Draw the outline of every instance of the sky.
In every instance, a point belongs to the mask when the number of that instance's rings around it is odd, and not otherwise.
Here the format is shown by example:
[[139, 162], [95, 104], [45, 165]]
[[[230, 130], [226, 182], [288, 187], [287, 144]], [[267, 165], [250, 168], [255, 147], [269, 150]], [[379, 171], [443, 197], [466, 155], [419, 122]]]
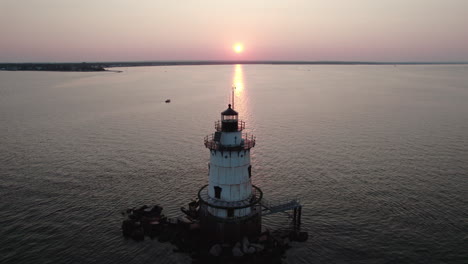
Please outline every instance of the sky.
[[[455, 62], [468, 61], [468, 0], [231, 0], [81, 0], [0, 0], [0, 62], [62, 62], [107, 61], [198, 60], [260, 60], [339, 61], [416, 61], [427, 62], [432, 61]], [[235, 43], [243, 43], [243, 52], [235, 53], [232, 48]]]

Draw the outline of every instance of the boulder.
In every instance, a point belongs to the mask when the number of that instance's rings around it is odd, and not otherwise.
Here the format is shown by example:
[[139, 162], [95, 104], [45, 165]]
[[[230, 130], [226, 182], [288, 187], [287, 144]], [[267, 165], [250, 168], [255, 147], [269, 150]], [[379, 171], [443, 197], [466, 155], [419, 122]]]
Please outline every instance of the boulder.
[[244, 256], [244, 253], [242, 252], [240, 243], [239, 242], [233, 247], [232, 251], [232, 255], [235, 257], [240, 257]]
[[244, 253], [248, 254], [252, 254], [256, 252], [256, 248], [254, 247], [248, 247], [247, 251], [244, 251]]
[[266, 248], [263, 246], [264, 245], [251, 243], [250, 246], [256, 249], [256, 252], [260, 252], [264, 250]]
[[242, 250], [244, 253], [248, 253], [249, 244], [250, 244], [247, 237], [244, 237], [242, 241]]
[[209, 252], [209, 253], [211, 256], [215, 256], [216, 257], [220, 256], [222, 252], [222, 247], [218, 244], [213, 245], [210, 249]]

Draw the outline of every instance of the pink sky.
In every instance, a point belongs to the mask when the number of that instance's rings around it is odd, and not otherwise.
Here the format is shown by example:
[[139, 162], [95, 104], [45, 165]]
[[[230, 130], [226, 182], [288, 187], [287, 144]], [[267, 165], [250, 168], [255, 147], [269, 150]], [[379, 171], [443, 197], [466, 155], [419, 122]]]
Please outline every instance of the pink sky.
[[[256, 1], [198, 0], [170, 1], [140, 0], [85, 0], [75, 1], [53, 0], [0, 0], [0, 62], [32, 62], [155, 60], [304, 60], [385, 61], [468, 61], [468, 0], [305, 0], [301, 1], [260, 0]], [[244, 43], [245, 52], [238, 54], [232, 52], [232, 45], [237, 42]]]

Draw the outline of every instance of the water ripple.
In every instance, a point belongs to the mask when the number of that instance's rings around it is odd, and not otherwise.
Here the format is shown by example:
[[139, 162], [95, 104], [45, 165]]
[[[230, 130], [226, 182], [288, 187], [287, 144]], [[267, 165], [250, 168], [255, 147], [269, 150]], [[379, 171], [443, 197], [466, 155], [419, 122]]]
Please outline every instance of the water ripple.
[[[461, 69], [456, 66], [407, 67], [403, 70], [381, 66], [305, 66], [299, 70], [294, 66], [243, 65], [243, 90], [237, 94], [241, 118], [247, 122], [248, 130], [257, 136], [257, 145], [252, 151], [253, 183], [260, 186], [268, 199], [298, 196], [304, 204], [302, 227], [309, 232], [310, 238], [306, 243], [294, 244], [284, 263], [461, 263], [468, 258], [466, 246], [468, 225], [467, 197], [468, 121], [468, 90], [461, 84], [468, 83], [466, 68]], [[144, 204], [162, 204], [166, 214], [175, 216], [207, 181], [207, 164], [209, 157], [202, 140], [205, 135], [213, 132], [213, 123], [225, 107], [233, 70], [231, 66], [205, 66], [201, 67], [175, 67], [133, 68], [120, 75], [101, 73], [92, 74], [12, 73], [1, 72], [0, 101], [0, 188], [1, 198], [0, 263], [190, 263], [188, 256], [172, 253], [172, 245], [151, 241], [137, 243], [122, 238], [120, 231], [120, 210]], [[287, 217], [265, 217], [264, 224], [272, 228], [283, 227], [289, 223]], [[432, 76], [438, 76], [444, 81], [436, 82]], [[172, 98], [171, 104], [163, 103], [166, 98]]]

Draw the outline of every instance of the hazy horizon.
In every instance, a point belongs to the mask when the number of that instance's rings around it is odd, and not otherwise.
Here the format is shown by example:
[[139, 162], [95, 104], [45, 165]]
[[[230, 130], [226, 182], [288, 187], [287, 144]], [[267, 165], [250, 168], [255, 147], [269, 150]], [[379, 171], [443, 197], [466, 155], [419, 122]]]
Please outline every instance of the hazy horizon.
[[[291, 264], [322, 263], [464, 263], [468, 257], [467, 237], [468, 169], [468, 65], [411, 66], [275, 65], [213, 65], [209, 66], [129, 67], [119, 74], [99, 72], [0, 72], [0, 180], [2, 223], [0, 231], [0, 263], [28, 264], [35, 263], [88, 263], [111, 264], [172, 263], [186, 264], [205, 263], [200, 257], [192, 260], [185, 243], [174, 245], [158, 242], [168, 237], [164, 232], [154, 239], [137, 242], [124, 238], [121, 231], [123, 217], [118, 213], [128, 208], [159, 204], [168, 218], [176, 219], [182, 215], [180, 208], [187, 205], [209, 181], [210, 150], [204, 147], [204, 137], [216, 132], [215, 122], [234, 97], [235, 109], [243, 122], [243, 132], [255, 135], [257, 142], [251, 153], [252, 183], [262, 190], [266, 204], [299, 197], [301, 204], [301, 231], [310, 233], [308, 242], [293, 242], [281, 261]], [[284, 213], [262, 217], [262, 225], [274, 234], [288, 229], [291, 220]], [[233, 262], [226, 258], [231, 250], [226, 247], [218, 263]], [[208, 253], [194, 248], [195, 255], [202, 256]], [[263, 253], [248, 258], [262, 261]], [[188, 240], [200, 241], [199, 236], [191, 236]]]
[[[173, 2], [144, 0], [136, 2], [127, 0], [66, 2], [58, 0], [34, 0], [26, 1], [0, 0], [0, 33], [2, 37], [0, 44], [0, 62], [19, 63], [23, 62], [172, 61], [332, 61], [395, 62], [468, 62], [468, 32], [466, 28], [466, 18], [468, 14], [468, 1], [458, 0], [439, 1], [435, 0], [391, 1], [358, 0], [354, 1], [306, 1], [302, 0], [282, 2], [262, 1], [195, 1]], [[242, 52], [235, 53], [232, 46], [238, 43], [242, 44]]]
[[[161, 65], [167, 65], [163, 63], [178, 63], [175, 65], [195, 65], [238, 64], [312, 64], [310, 65], [319, 64], [336, 64], [343, 65], [366, 64], [386, 65], [387, 64], [468, 64], [468, 61], [342, 61], [338, 60], [334, 61], [323, 60], [319, 61], [293, 60], [186, 60], [182, 59], [180, 60], [125, 60], [97, 61], [89, 60], [91, 61], [28, 61], [22, 62], [0, 61], [0, 64], [68, 64], [91, 63], [89, 64], [98, 63], [129, 63], [127, 64], [135, 63], [161, 63]], [[158, 66], [157, 64], [153, 66]]]

